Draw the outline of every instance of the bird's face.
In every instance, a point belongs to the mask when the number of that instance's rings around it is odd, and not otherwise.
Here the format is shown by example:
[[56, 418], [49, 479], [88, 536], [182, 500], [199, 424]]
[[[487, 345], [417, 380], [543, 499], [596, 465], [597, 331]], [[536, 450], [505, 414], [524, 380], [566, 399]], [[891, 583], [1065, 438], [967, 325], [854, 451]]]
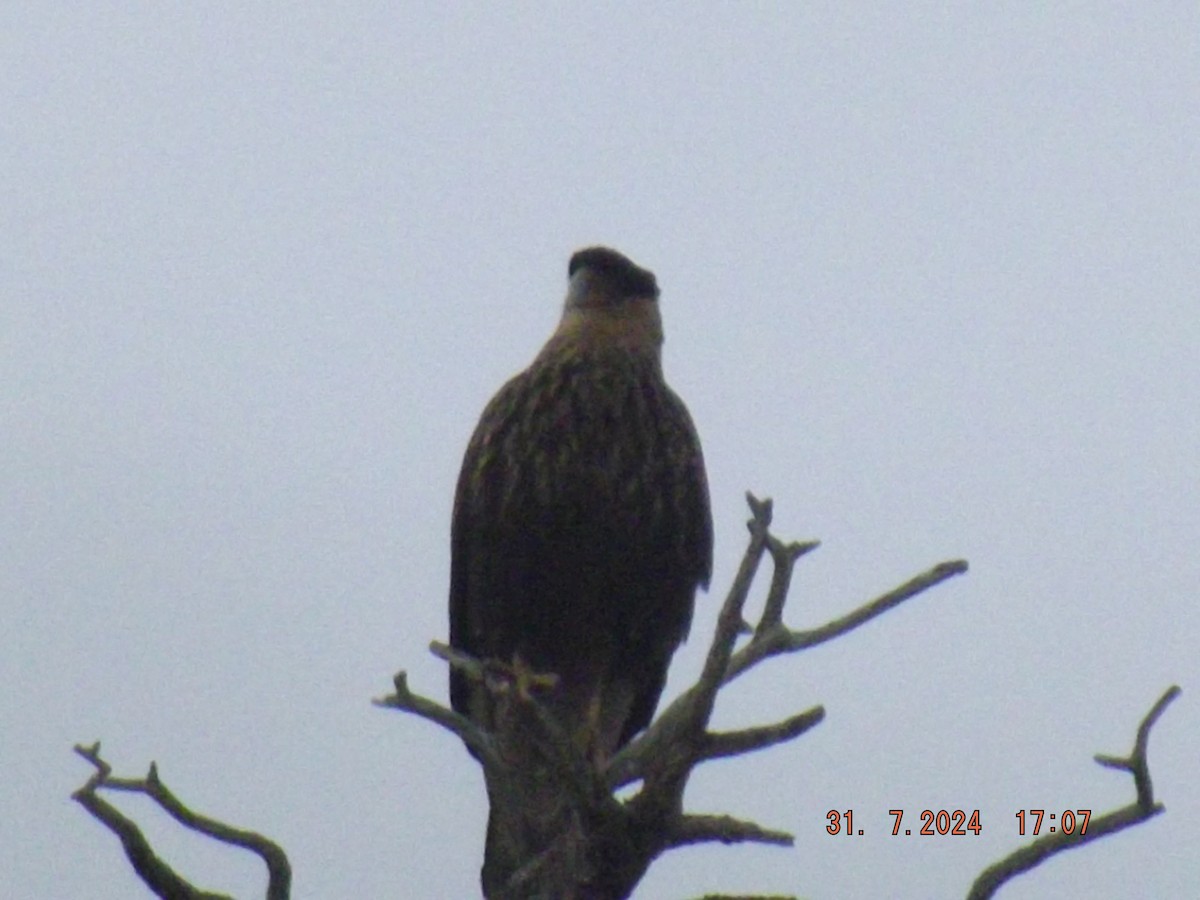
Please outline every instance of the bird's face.
[[569, 283], [566, 306], [580, 309], [618, 306], [631, 301], [656, 301], [660, 292], [653, 273], [636, 265], [625, 256], [607, 247], [591, 247], [576, 252], [571, 258], [568, 269]]
[[557, 333], [562, 340], [580, 340], [593, 347], [621, 348], [656, 356], [663, 341], [662, 325], [658, 305], [659, 290], [653, 273], [636, 265], [622, 254], [605, 247], [591, 247], [576, 252], [571, 258], [568, 271], [569, 283], [562, 320]]

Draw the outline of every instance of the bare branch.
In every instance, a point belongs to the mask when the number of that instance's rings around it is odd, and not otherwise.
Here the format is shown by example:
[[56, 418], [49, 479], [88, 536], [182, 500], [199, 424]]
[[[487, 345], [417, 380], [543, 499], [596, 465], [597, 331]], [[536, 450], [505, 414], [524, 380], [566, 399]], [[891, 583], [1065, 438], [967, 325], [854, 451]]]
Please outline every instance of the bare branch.
[[1132, 773], [1135, 783], [1139, 806], [1144, 809], [1150, 808], [1154, 803], [1152, 782], [1149, 770], [1147, 756], [1148, 742], [1150, 730], [1168, 706], [1181, 692], [1181, 688], [1174, 684], [1162, 695], [1141, 723], [1138, 730], [1134, 748], [1129, 757], [1121, 758], [1098, 754], [1094, 758], [1096, 762], [1106, 767], [1124, 769]]
[[669, 837], [668, 846], [675, 847], [706, 842], [718, 842], [729, 844], [750, 842], [792, 847], [795, 841], [792, 834], [778, 830], [767, 829], [755, 823], [723, 815], [686, 815], [679, 818]]
[[751, 539], [719, 616], [716, 631], [697, 687], [699, 691], [694, 702], [698, 704], [697, 719], [701, 718], [698, 711], [703, 708], [703, 719], [707, 721], [716, 694], [728, 665], [742, 622], [742, 611], [769, 538], [769, 528], [773, 511], [772, 502], [769, 498], [761, 501], [748, 492], [746, 498], [752, 510], [752, 518], [747, 523]]
[[184, 879], [157, 856], [137, 826], [117, 809], [95, 793], [80, 789], [72, 797], [118, 837], [134, 870], [146, 885], [159, 897], [178, 898], [185, 900], [234, 900], [228, 895], [211, 892], [196, 888]]
[[822, 706], [817, 706], [772, 725], [754, 727], [732, 732], [709, 733], [701, 755], [701, 760], [745, 754], [791, 740], [820, 723], [826, 713]]
[[[767, 657], [821, 643], [850, 630], [966, 568], [961, 560], [940, 565], [838, 620], [811, 631], [790, 631], [782, 622], [796, 561], [817, 547], [819, 542], [785, 543], [769, 533], [773, 504], [747, 493], [749, 542], [720, 611], [699, 679], [654, 719], [650, 727], [609, 761], [600, 778], [594, 767], [599, 761], [585, 758], [537, 693], [554, 686], [554, 676], [529, 675], [518, 661], [478, 660], [436, 642], [430, 648], [456, 670], [485, 686], [497, 701], [486, 730], [438, 704], [411, 694], [401, 673], [396, 679], [396, 693], [376, 703], [415, 713], [458, 735], [483, 764], [492, 814], [488, 833], [502, 836], [495, 860], [485, 859], [483, 878], [486, 894], [506, 900], [539, 892], [560, 895], [567, 884], [589, 884], [589, 897], [626, 897], [654, 858], [674, 846], [711, 841], [792, 844], [791, 835], [727, 816], [688, 815], [683, 812], [683, 793], [694, 767], [705, 760], [743, 754], [794, 739], [824, 719], [820, 705], [769, 725], [722, 733], [708, 731], [717, 695], [723, 685]], [[747, 625], [743, 611], [765, 551], [771, 554], [774, 575], [756, 628]], [[641, 789], [624, 803], [612, 796], [616, 788], [641, 780]], [[736, 644], [744, 633], [752, 636], [739, 651]], [[589, 879], [602, 877], [603, 889]]]
[[670, 771], [660, 770], [655, 775], [659, 778], [684, 779], [676, 792], [681, 797], [687, 772], [698, 758], [718, 690], [744, 622], [742, 612], [769, 537], [768, 530], [772, 515], [771, 499], [761, 500], [747, 491], [746, 499], [753, 516], [747, 523], [751, 538], [721, 610], [702, 674], [695, 684], [672, 702], [640, 737], [621, 750], [609, 764], [606, 775], [609, 785], [614, 789], [647, 776], [647, 763], [668, 758], [659, 748], [690, 742], [692, 753], [673, 753], [674, 763]]
[[[783, 603], [773, 595], [777, 585], [785, 589], [790, 582], [790, 567], [785, 579], [776, 575], [763, 617], [750, 642], [728, 659], [724, 683], [728, 683], [766, 658], [803, 649], [830, 640], [855, 628], [944, 581], [967, 571], [967, 561], [957, 560], [939, 564], [844, 616], [816, 629], [793, 632], [780, 622], [770, 623], [769, 618], [782, 611]], [[618, 753], [609, 766], [607, 777], [611, 787], [617, 788], [642, 778], [647, 760], [659, 756], [662, 745], [675, 742], [678, 733], [695, 714], [696, 694], [706, 680], [702, 674], [700, 681], [670, 704], [641, 736]], [[752, 579], [762, 552], [774, 538], [767, 534], [765, 543], [760, 547], [754, 537], [755, 519], [751, 523], [752, 538], [737, 576]], [[787, 544], [779, 543], [772, 558], [786, 566], [820, 545], [817, 541]], [[744, 593], [738, 590], [739, 583], [736, 578], [721, 615], [730, 612], [730, 603], [744, 602], [749, 582]], [[762, 507], [753, 496], [747, 495], [753, 510]], [[719, 626], [713, 647], [722, 635]]]
[[152, 763], [145, 779], [112, 778], [110, 765], [100, 756], [100, 743], [89, 746], [76, 745], [74, 751], [93, 765], [96, 772], [72, 797], [119, 837], [132, 865], [139, 876], [158, 896], [188, 900], [228, 900], [227, 896], [198, 889], [181, 877], [157, 856], [136, 825], [98, 795], [100, 789], [118, 790], [144, 794], [153, 800], [174, 819], [190, 829], [222, 842], [248, 850], [262, 859], [268, 870], [267, 900], [286, 900], [290, 896], [291, 874], [290, 863], [281, 847], [262, 835], [234, 827], [191, 811], [175, 796], [159, 778], [156, 765]]
[[[376, 706], [404, 711], [425, 719], [455, 734], [472, 753], [486, 766], [500, 766], [492, 738], [469, 719], [436, 702], [412, 692], [407, 683], [407, 673], [401, 669], [393, 678], [395, 693], [372, 701]], [[481, 664], [476, 663], [479, 668], [475, 670], [479, 677], [483, 677]]]
[[906, 601], [950, 578], [964, 573], [969, 569], [966, 560], [954, 560], [941, 563], [903, 584], [843, 616], [815, 629], [792, 631], [780, 624], [768, 624], [755, 634], [754, 638], [732, 657], [724, 680], [731, 681], [764, 659], [782, 653], [794, 652], [823, 643], [851, 631]]
[[1038, 865], [1055, 854], [1070, 848], [1077, 847], [1145, 821], [1164, 811], [1163, 804], [1154, 802], [1146, 754], [1150, 729], [1165, 709], [1182, 691], [1178, 686], [1171, 686], [1159, 699], [1140, 723], [1133, 753], [1126, 759], [1097, 754], [1096, 761], [1104, 766], [1128, 770], [1133, 774], [1138, 797], [1130, 804], [1099, 817], [1092, 817], [1086, 827], [1086, 832], [1078, 829], [1068, 832], [1060, 831], [1042, 836], [991, 865], [978, 876], [968, 895], [968, 900], [989, 900], [1006, 881]]
[[756, 635], [782, 623], [782, 613], [789, 594], [792, 573], [796, 562], [803, 556], [819, 547], [821, 542], [815, 540], [804, 542], [784, 542], [769, 534], [767, 547], [772, 557], [774, 569], [772, 581], [762, 615], [758, 624], [754, 631]]

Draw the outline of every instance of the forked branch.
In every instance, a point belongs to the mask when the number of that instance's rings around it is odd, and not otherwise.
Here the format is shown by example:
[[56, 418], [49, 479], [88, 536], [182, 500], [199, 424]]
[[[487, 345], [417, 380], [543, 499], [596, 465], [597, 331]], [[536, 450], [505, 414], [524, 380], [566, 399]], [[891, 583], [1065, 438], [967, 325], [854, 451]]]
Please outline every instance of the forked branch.
[[1101, 765], [1128, 771], [1134, 776], [1136, 796], [1130, 804], [1098, 817], [1092, 817], [1084, 830], [1058, 831], [1040, 837], [991, 865], [978, 876], [968, 895], [968, 900], [988, 900], [1008, 880], [1038, 865], [1057, 853], [1080, 846], [1145, 821], [1164, 811], [1165, 807], [1154, 799], [1147, 758], [1149, 731], [1169, 704], [1182, 692], [1180, 686], [1171, 686], [1158, 700], [1140, 723], [1132, 752], [1126, 758], [1098, 754], [1093, 758]]
[[[611, 900], [627, 897], [655, 857], [672, 848], [701, 842], [792, 844], [792, 835], [731, 816], [684, 813], [683, 792], [693, 770], [706, 760], [745, 754], [794, 739], [821, 722], [826, 711], [819, 705], [771, 724], [729, 732], [711, 732], [709, 725], [720, 688], [770, 657], [800, 651], [839, 637], [968, 569], [963, 559], [943, 562], [890, 591], [817, 628], [794, 630], [783, 624], [795, 563], [818, 546], [818, 542], [784, 543], [769, 533], [772, 503], [748, 495], [750, 541], [720, 613], [700, 678], [601, 771], [596, 771], [578, 751], [538, 695], [554, 687], [556, 677], [491, 660], [478, 660], [437, 642], [430, 649], [451, 666], [494, 693], [511, 726], [494, 735], [459, 713], [410, 690], [404, 671], [395, 675], [392, 693], [374, 703], [419, 716], [456, 735], [483, 766], [493, 807], [506, 810], [505, 822], [521, 822], [522, 806], [534, 794], [550, 795], [568, 826], [522, 863], [505, 886], [488, 895], [493, 900], [546, 896]], [[269, 839], [192, 812], [162, 782], [153, 763], [144, 779], [114, 777], [97, 744], [74, 748], [96, 771], [72, 797], [118, 837], [137, 875], [159, 897], [187, 900], [228, 900], [225, 895], [194, 887], [157, 855], [137, 825], [101, 796], [102, 790], [144, 793], [187, 829], [257, 854], [268, 868], [267, 900], [285, 900], [290, 896], [291, 868], [283, 849]], [[989, 899], [1003, 883], [1055, 854], [1145, 821], [1165, 809], [1155, 798], [1146, 754], [1150, 730], [1181, 689], [1168, 688], [1141, 722], [1129, 756], [1096, 755], [1099, 764], [1131, 773], [1137, 796], [1131, 804], [1090, 820], [1086, 831], [1056, 832], [1037, 839], [989, 867], [975, 881], [967, 900]], [[753, 627], [746, 624], [744, 609], [764, 552], [772, 556], [773, 576], [761, 614]], [[629, 800], [618, 800], [614, 791], [638, 781], [641, 787]], [[706, 900], [784, 900], [780, 898], [712, 896]], [[517, 767], [513, 763], [513, 735], [525, 754]]]
[[267, 900], [286, 900], [290, 896], [291, 868], [285, 852], [277, 844], [257, 833], [237, 828], [194, 812], [181, 802], [160, 779], [155, 764], [151, 763], [146, 778], [113, 778], [110, 765], [100, 756], [100, 743], [88, 746], [75, 745], [75, 752], [93, 765], [95, 773], [71, 796], [118, 837], [135, 872], [157, 896], [174, 900], [232, 900], [228, 896], [197, 888], [177, 873], [155, 853], [137, 825], [99, 795], [100, 790], [124, 791], [146, 795], [179, 823], [212, 839], [250, 851], [262, 859], [268, 869], [268, 884], [266, 894]]
[[[773, 724], [729, 732], [712, 732], [709, 727], [718, 692], [725, 684], [771, 656], [802, 650], [839, 636], [968, 568], [964, 561], [943, 563], [839, 619], [811, 631], [792, 631], [783, 622], [795, 563], [818, 546], [818, 542], [785, 543], [769, 533], [773, 504], [748, 494], [750, 541], [720, 612], [698, 681], [666, 708], [642, 735], [616, 755], [602, 774], [607, 789], [597, 790], [596, 775], [590, 768], [564, 765], [563, 758], [579, 756], [556, 732], [536, 696], [525, 697], [532, 710], [521, 717], [530, 744], [542, 746], [539, 772], [554, 780], [555, 793], [571, 805], [568, 832], [520, 868], [522, 890], [529, 890], [531, 874], [553, 896], [611, 899], [627, 896], [652, 860], [670, 848], [701, 842], [792, 844], [792, 835], [730, 816], [683, 813], [683, 793], [693, 770], [706, 760], [744, 754], [794, 739], [822, 721], [825, 709], [818, 705]], [[396, 692], [375, 703], [416, 714], [457, 734], [484, 766], [492, 802], [525, 803], [523, 792], [504, 788], [509, 778], [491, 736], [447, 708], [410, 692], [402, 673], [396, 677]], [[499, 687], [510, 704], [524, 695], [494, 677], [495, 661], [475, 660], [439, 644], [432, 649], [461, 673], [494, 691]], [[764, 554], [771, 554], [773, 578], [756, 626], [747, 626], [743, 611]], [[584, 862], [576, 883], [548, 881], [567, 849]], [[612, 792], [633, 782], [642, 782], [635, 796], [618, 802]], [[601, 889], [586, 871], [598, 868], [605, 872]], [[524, 896], [513, 885], [490, 896]], [[539, 812], [530, 806], [530, 822], [537, 820]], [[749, 637], [739, 650], [737, 644], [748, 633]]]

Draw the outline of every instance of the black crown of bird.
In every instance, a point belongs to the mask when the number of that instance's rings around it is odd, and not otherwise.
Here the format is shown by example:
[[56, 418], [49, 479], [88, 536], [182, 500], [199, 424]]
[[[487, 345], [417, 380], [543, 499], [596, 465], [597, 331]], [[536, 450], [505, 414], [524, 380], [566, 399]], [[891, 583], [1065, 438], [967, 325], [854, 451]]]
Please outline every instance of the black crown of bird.
[[[663, 688], [670, 659], [688, 632], [697, 587], [707, 588], [712, 562], [712, 525], [701, 445], [687, 408], [664, 380], [661, 358], [663, 335], [656, 276], [611, 248], [591, 247], [574, 252], [568, 266], [568, 287], [560, 324], [529, 367], [509, 380], [486, 406], [465, 453], [454, 502], [450, 602], [450, 644], [473, 656], [559, 677], [542, 699], [588, 759], [600, 766], [650, 722]], [[495, 729], [497, 698], [488, 688], [456, 671], [451, 673], [452, 707], [487, 729]]]

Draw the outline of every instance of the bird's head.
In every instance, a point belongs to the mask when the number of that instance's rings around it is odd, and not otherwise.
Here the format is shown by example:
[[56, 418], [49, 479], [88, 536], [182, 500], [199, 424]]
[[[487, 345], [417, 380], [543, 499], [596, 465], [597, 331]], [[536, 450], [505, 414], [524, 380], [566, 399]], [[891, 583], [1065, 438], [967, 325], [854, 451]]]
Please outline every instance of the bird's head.
[[614, 306], [632, 300], [656, 300], [660, 293], [653, 273], [638, 266], [625, 256], [610, 248], [597, 246], [579, 250], [572, 255], [568, 268], [569, 286], [566, 305], [578, 307]]
[[662, 326], [658, 306], [659, 287], [653, 273], [638, 266], [622, 254], [607, 247], [596, 246], [579, 250], [572, 255], [568, 269], [569, 282], [560, 332], [596, 340], [634, 346], [640, 345], [656, 350], [663, 343]]

